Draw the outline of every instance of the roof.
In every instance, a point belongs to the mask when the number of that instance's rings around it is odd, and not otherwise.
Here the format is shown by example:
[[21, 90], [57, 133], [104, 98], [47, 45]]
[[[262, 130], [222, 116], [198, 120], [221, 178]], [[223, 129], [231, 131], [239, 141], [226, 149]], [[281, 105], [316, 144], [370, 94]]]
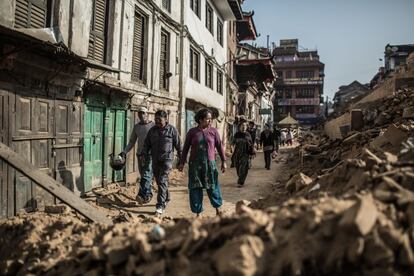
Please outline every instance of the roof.
[[292, 117], [291, 118], [290, 112], [287, 117], [286, 117], [277, 124], [282, 125], [296, 125], [300, 123]]
[[240, 0], [228, 0], [228, 2], [231, 8], [236, 19], [237, 20], [242, 20], [243, 18], [243, 14], [240, 3]]
[[[81, 65], [87, 65], [88, 62], [73, 52], [61, 41], [59, 29], [57, 28], [29, 29], [13, 29], [0, 25], [0, 34], [3, 42], [7, 43], [18, 44], [20, 51], [31, 50], [36, 50], [43, 53], [51, 58], [55, 58], [58, 63], [71, 63]], [[4, 56], [8, 56], [7, 52]]]
[[256, 39], [258, 35], [256, 27], [254, 22], [253, 19], [254, 12], [246, 13], [248, 12], [243, 12], [243, 19], [236, 22], [237, 26], [237, 37], [239, 41], [248, 40], [254, 40]]
[[388, 44], [385, 47], [385, 55], [393, 56], [394, 55], [400, 53], [404, 53], [409, 54], [412, 52], [414, 52], [414, 44], [393, 45]]
[[275, 62], [275, 69], [291, 68], [296, 67], [318, 67], [323, 69], [325, 65], [321, 62], [318, 60], [297, 60], [295, 61], [287, 61]]
[[225, 21], [231, 20], [235, 20], [236, 18], [236, 17], [232, 8], [230, 4], [230, 1], [216, 0], [211, 0], [214, 4], [217, 9], [217, 10], [222, 17]]
[[297, 53], [297, 51], [296, 47], [276, 47], [275, 49], [274, 47], [273, 54], [274, 56], [289, 55], [293, 55]]
[[269, 81], [275, 79], [275, 74], [272, 68], [272, 64], [270, 59], [247, 59], [245, 60], [240, 60], [237, 65], [236, 63], [237, 81], [240, 84], [244, 84], [248, 82], [255, 81], [253, 82], [259, 83]]

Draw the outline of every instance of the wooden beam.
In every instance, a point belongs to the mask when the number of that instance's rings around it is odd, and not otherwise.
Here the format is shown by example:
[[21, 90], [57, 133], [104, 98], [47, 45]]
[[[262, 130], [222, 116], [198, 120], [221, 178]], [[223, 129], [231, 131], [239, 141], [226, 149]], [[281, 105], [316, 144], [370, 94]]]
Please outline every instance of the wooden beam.
[[85, 217], [93, 222], [107, 224], [112, 224], [112, 221], [101, 211], [95, 208], [69, 190], [64, 186], [48, 175], [42, 172], [6, 145], [0, 142], [0, 158], [22, 173], [30, 179], [65, 203]]

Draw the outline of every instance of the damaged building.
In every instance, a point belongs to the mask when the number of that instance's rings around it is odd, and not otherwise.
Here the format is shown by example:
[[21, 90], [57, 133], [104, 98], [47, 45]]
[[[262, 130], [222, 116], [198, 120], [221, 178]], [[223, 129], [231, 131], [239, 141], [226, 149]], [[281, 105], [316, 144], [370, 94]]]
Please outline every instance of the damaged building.
[[[37, 167], [61, 182], [75, 193], [82, 194], [108, 183], [135, 181], [138, 174], [136, 155], [130, 154], [125, 171], [114, 172], [109, 165], [109, 153], [121, 152], [137, 118], [137, 108], [141, 105], [148, 106], [152, 114], [159, 109], [167, 110], [170, 122], [176, 125], [178, 106], [178, 69], [176, 65], [178, 54], [179, 27], [173, 23], [180, 20], [180, 8], [176, 6], [166, 6], [164, 2], [157, 5], [151, 2], [100, 1], [40, 1], [18, 0], [2, 2], [1, 17], [1, 92], [2, 142], [23, 155]], [[1, 187], [2, 217], [11, 216], [20, 212], [34, 210], [54, 201], [53, 197], [47, 194], [14, 169], [2, 162]]]

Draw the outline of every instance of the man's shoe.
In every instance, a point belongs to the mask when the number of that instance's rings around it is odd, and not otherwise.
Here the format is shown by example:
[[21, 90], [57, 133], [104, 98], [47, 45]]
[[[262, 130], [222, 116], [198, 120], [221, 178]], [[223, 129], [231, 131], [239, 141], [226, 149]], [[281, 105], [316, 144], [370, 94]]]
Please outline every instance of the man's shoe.
[[163, 214], [164, 210], [162, 207], [157, 207], [155, 213], [156, 216], [161, 216]]
[[146, 203], [146, 200], [139, 195], [136, 196], [136, 202], [137, 200], [138, 204], [142, 205]]

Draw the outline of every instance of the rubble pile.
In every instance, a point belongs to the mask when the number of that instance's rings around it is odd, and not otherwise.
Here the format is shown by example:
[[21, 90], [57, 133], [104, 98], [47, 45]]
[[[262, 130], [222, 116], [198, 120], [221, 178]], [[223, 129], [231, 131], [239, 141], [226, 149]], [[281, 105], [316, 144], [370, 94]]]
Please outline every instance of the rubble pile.
[[32, 220], [17, 218], [0, 223], [1, 272], [12, 274], [58, 274], [95, 275], [106, 274], [129, 275], [322, 275], [344, 274], [348, 273], [370, 275], [413, 275], [414, 257], [412, 242], [414, 238], [414, 197], [412, 192], [403, 188], [390, 178], [385, 176], [374, 192], [365, 191], [346, 198], [323, 196], [316, 199], [291, 199], [280, 205], [261, 210], [250, 209], [247, 202], [238, 202], [234, 216], [204, 220], [152, 221], [151, 225], [144, 221], [134, 224], [121, 223], [114, 226], [91, 225], [84, 222], [56, 217]]

